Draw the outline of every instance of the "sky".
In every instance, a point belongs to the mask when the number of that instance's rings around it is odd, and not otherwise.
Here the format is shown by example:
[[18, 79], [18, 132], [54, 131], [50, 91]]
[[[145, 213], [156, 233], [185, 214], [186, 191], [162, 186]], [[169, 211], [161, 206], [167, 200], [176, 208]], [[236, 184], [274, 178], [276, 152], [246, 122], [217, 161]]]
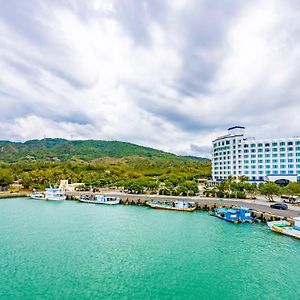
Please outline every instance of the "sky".
[[23, 141], [30, 139], [49, 137], [58, 137], [70, 139], [93, 139], [126, 141], [183, 155], [210, 156], [211, 141], [219, 135], [226, 133], [227, 128], [236, 125], [246, 126], [248, 135], [259, 138], [299, 136], [300, 92], [300, 2], [296, 0], [235, 0], [151, 0], [147, 1], [139, 0], [0, 0], [0, 140]]

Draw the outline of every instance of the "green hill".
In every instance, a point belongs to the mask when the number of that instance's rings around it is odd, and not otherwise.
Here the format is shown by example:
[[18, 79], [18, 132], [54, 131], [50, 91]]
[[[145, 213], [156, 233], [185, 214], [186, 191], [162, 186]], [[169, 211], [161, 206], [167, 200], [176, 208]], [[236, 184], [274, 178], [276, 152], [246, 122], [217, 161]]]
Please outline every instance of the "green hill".
[[0, 161], [9, 162], [40, 160], [55, 161], [60, 161], [79, 160], [90, 161], [105, 157], [110, 157], [119, 158], [132, 156], [161, 158], [170, 159], [208, 161], [207, 159], [199, 157], [185, 157], [177, 156], [174, 154], [147, 147], [140, 146], [135, 144], [117, 141], [85, 140], [70, 141], [65, 139], [52, 139], [48, 138], [41, 140], [30, 140], [23, 143], [18, 143], [7, 141], [0, 141]]

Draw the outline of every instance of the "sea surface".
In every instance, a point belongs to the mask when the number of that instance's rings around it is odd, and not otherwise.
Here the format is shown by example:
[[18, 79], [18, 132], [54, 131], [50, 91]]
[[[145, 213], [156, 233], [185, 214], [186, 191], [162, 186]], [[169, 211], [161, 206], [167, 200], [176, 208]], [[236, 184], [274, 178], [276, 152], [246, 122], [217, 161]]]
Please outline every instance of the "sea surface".
[[87, 204], [71, 201], [56, 202], [18, 198], [0, 200], [0, 299], [239, 299], [300, 299], [300, 241], [271, 232], [265, 224], [243, 224], [235, 225], [210, 216], [204, 212], [193, 213], [155, 210], [140, 206], [110, 206]]

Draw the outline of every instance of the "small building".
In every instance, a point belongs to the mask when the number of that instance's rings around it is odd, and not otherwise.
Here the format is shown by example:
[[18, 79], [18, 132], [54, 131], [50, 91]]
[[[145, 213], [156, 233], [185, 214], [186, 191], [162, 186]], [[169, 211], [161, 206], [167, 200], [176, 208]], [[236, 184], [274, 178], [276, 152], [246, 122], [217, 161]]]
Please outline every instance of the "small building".
[[73, 183], [69, 184], [68, 181], [69, 180], [61, 180], [59, 187], [60, 190], [66, 192], [72, 192], [76, 191], [76, 189], [82, 186], [84, 186], [84, 183]]

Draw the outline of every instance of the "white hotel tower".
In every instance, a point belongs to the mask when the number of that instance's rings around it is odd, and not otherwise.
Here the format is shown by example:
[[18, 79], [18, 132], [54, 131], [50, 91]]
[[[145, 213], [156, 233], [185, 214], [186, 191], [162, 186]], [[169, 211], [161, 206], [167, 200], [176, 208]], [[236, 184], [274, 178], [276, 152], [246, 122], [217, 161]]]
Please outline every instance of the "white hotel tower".
[[274, 181], [278, 183], [287, 183], [290, 181], [300, 181], [300, 137], [296, 138], [265, 139], [261, 140], [257, 140], [254, 138], [245, 138], [245, 127], [239, 126], [235, 126], [228, 129], [228, 133], [215, 139], [213, 142], [212, 167], [213, 181], [223, 181], [230, 175], [236, 178], [243, 175], [248, 177], [248, 181], [258, 182], [267, 181]]

